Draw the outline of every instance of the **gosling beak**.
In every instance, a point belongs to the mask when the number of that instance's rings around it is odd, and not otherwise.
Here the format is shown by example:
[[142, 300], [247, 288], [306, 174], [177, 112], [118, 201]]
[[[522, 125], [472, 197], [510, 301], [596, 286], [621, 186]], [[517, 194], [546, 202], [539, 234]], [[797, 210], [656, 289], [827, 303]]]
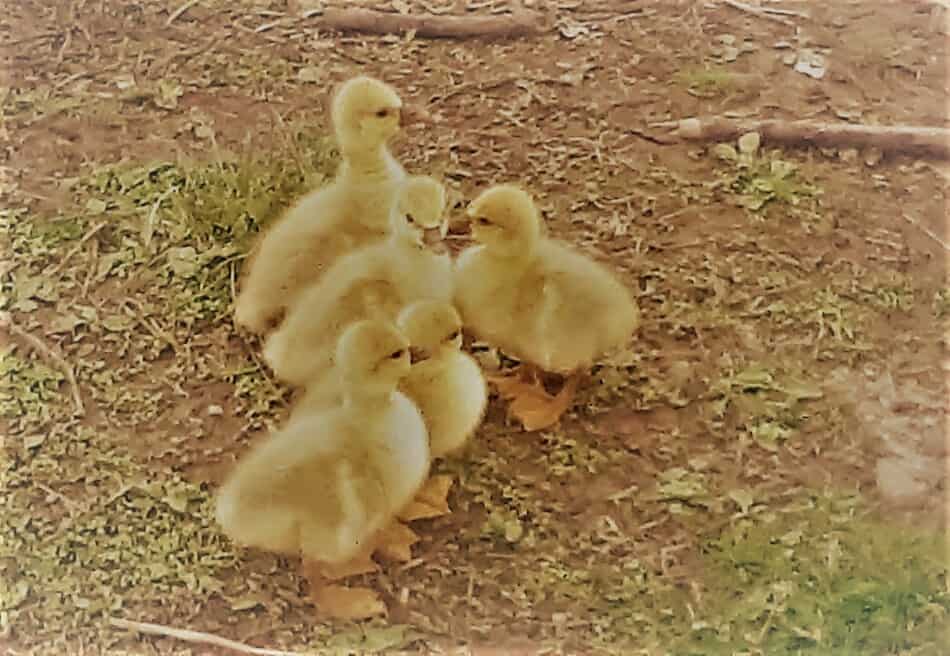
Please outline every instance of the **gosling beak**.
[[422, 241], [426, 246], [431, 246], [440, 242], [445, 237], [445, 231], [442, 226], [447, 224], [443, 223], [438, 226], [424, 229]]
[[472, 205], [470, 205], [463, 211], [463, 218], [458, 222], [465, 226], [465, 233], [472, 237], [475, 234], [477, 227], [476, 221], [477, 213]]
[[417, 227], [412, 227], [408, 229], [408, 236], [411, 243], [417, 246], [422, 246], [426, 244], [425, 236], [426, 231]]
[[426, 352], [420, 347], [410, 346], [409, 353], [410, 351], [410, 360], [411, 364], [415, 364], [421, 361], [428, 359]]

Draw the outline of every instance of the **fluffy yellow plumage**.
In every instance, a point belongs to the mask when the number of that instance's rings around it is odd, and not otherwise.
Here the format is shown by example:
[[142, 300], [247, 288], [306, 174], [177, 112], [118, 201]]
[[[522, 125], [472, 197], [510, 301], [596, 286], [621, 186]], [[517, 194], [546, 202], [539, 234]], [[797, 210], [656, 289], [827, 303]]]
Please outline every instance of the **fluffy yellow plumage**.
[[409, 305], [400, 312], [397, 321], [398, 327], [409, 340], [412, 347], [424, 353], [426, 359], [413, 364], [409, 373], [400, 383], [400, 390], [416, 403], [421, 412], [430, 436], [430, 448], [433, 458], [448, 455], [461, 449], [480, 424], [487, 404], [487, 387], [479, 367], [473, 358], [460, 350], [462, 339], [462, 320], [454, 307], [445, 301], [423, 300]]
[[590, 365], [603, 353], [623, 345], [639, 325], [639, 312], [628, 290], [608, 269], [565, 245], [542, 235], [539, 213], [530, 196], [515, 185], [499, 185], [486, 190], [471, 203], [467, 211], [473, 225], [471, 234], [479, 244], [463, 251], [455, 265], [455, 301], [466, 325], [478, 337], [527, 362], [547, 371], [568, 374]]
[[395, 328], [382, 322], [364, 321], [349, 326], [338, 343], [343, 403], [330, 409], [319, 410], [306, 406], [296, 408], [286, 426], [241, 460], [217, 496], [216, 517], [227, 535], [241, 544], [330, 563], [345, 562], [365, 549], [376, 532], [388, 525], [402, 508], [409, 503], [427, 478], [431, 456], [424, 421], [415, 405], [395, 388], [410, 369], [408, 342]]
[[334, 343], [342, 330], [353, 321], [369, 317], [393, 321], [404, 306], [417, 299], [431, 298], [450, 301], [452, 292], [451, 262], [447, 256], [437, 255], [424, 247], [419, 226], [436, 225], [441, 217], [445, 199], [443, 186], [427, 176], [411, 176], [401, 190], [393, 216], [393, 231], [389, 239], [354, 252], [338, 260], [321, 280], [304, 292], [290, 310], [282, 326], [269, 336], [264, 349], [264, 357], [279, 378], [291, 384], [302, 386], [313, 385], [332, 368]]
[[343, 161], [332, 184], [303, 196], [259, 241], [250, 256], [235, 308], [235, 322], [253, 332], [264, 333], [295, 300], [302, 290], [321, 276], [337, 258], [359, 247], [386, 238], [390, 229], [390, 215], [399, 188], [406, 179], [405, 171], [388, 150], [387, 143], [399, 130], [401, 100], [394, 90], [378, 80], [362, 76], [345, 82], [334, 97], [331, 116]]

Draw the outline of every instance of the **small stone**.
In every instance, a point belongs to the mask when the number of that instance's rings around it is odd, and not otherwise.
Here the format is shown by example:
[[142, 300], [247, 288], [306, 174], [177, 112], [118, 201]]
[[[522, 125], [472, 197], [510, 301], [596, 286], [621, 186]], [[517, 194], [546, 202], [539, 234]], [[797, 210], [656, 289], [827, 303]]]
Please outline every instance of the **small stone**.
[[210, 405], [207, 409], [207, 415], [216, 417], [223, 415], [223, 408], [219, 405]]
[[297, 71], [297, 80], [304, 83], [316, 83], [321, 81], [323, 77], [323, 72], [321, 68], [314, 66], [306, 66]]
[[731, 46], [723, 46], [722, 53], [722, 57], [723, 61], [728, 62], [732, 62], [736, 61], [740, 53], [739, 47]]
[[869, 167], [873, 167], [880, 163], [883, 157], [883, 152], [879, 148], [875, 148], [871, 147], [865, 154], [864, 159], [865, 164]]
[[755, 154], [759, 149], [761, 141], [761, 135], [757, 132], [749, 132], [741, 136], [738, 141], [739, 152], [746, 154]]
[[826, 72], [826, 61], [823, 55], [815, 51], [808, 49], [804, 49], [798, 52], [795, 64], [794, 70], [815, 79], [822, 79]]
[[850, 163], [856, 161], [858, 156], [858, 150], [855, 148], [845, 148], [838, 151], [838, 156], [842, 162]]
[[504, 527], [504, 539], [510, 543], [518, 542], [524, 535], [524, 530], [520, 521], [516, 518], [513, 518], [505, 522]]

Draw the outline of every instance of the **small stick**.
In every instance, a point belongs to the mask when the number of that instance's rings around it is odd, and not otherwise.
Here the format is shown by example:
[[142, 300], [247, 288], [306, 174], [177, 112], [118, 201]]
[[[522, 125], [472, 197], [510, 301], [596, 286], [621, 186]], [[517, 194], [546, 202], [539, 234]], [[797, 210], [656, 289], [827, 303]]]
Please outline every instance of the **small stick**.
[[73, 368], [65, 359], [39, 338], [20, 327], [14, 322], [12, 317], [8, 312], [0, 313], [0, 328], [6, 328], [13, 334], [27, 342], [32, 348], [51, 360], [62, 370], [70, 387], [73, 401], [76, 407], [77, 416], [85, 416], [85, 409]]
[[292, 652], [255, 647], [208, 633], [174, 628], [157, 624], [132, 621], [115, 618], [109, 618], [109, 623], [113, 626], [143, 633], [175, 638], [184, 641], [221, 647], [242, 653], [263, 656], [305, 656], [298, 652]]
[[541, 16], [535, 11], [521, 11], [507, 15], [477, 16], [456, 16], [425, 14], [404, 15], [353, 7], [343, 9], [327, 7], [318, 21], [327, 29], [374, 34], [386, 34], [406, 32], [414, 32], [417, 36], [434, 38], [497, 37], [517, 37], [531, 35], [540, 32]]
[[173, 22], [198, 3], [201, 0], [188, 0], [171, 14], [166, 21], [165, 25], [166, 27], [170, 26]]
[[30, 42], [36, 40], [42, 40], [58, 36], [61, 33], [57, 31], [49, 31], [30, 36], [24, 37], [4, 43], [5, 46], [12, 46]]
[[88, 294], [89, 288], [96, 270], [95, 262], [97, 261], [98, 251], [98, 240], [90, 242], [92, 243], [91, 250], [92, 252], [91, 263], [87, 271], [87, 274], [84, 280], [81, 292], [82, 298], [85, 299]]
[[943, 247], [946, 251], [950, 252], [950, 245], [944, 240], [930, 229], [923, 225], [916, 219], [903, 212], [902, 217], [908, 222], [915, 226], [925, 234]]
[[778, 15], [788, 15], [803, 18], [808, 18], [807, 15], [789, 10], [774, 9], [754, 6], [735, 0], [721, 0], [722, 3], [738, 10], [787, 25], [793, 24], [786, 19], [782, 18]]
[[62, 494], [43, 484], [38, 482], [34, 482], [34, 486], [50, 495], [55, 497], [65, 504], [71, 511], [75, 511], [76, 505], [73, 501], [69, 499]]
[[85, 244], [92, 237], [108, 223], [106, 222], [100, 222], [91, 228], [69, 252], [64, 257], [61, 261], [44, 275], [48, 277], [52, 277], [62, 270], [65, 265]]
[[58, 64], [62, 63], [66, 51], [71, 44], [72, 38], [72, 30], [67, 30], [62, 44], [58, 52], [56, 57], [56, 61]]

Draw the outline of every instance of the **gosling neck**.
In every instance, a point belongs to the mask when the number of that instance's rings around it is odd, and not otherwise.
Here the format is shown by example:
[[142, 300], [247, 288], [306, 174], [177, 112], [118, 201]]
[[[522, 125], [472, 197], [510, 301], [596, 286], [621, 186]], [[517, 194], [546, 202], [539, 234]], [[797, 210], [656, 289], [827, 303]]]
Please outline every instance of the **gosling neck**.
[[500, 264], [517, 268], [521, 266], [526, 266], [533, 258], [536, 251], [538, 239], [534, 238], [522, 239], [502, 245], [496, 244], [485, 244], [485, 253]]
[[391, 166], [392, 156], [385, 142], [369, 145], [360, 144], [354, 139], [340, 138], [342, 161], [341, 171], [344, 175], [349, 173], [364, 177], [382, 176], [387, 173]]
[[393, 228], [391, 235], [391, 242], [393, 246], [402, 249], [410, 249], [420, 251], [425, 249], [425, 244], [421, 234], [409, 228], [396, 224]]
[[445, 368], [447, 358], [451, 353], [455, 349], [449, 346], [439, 345], [433, 348], [421, 348], [420, 351], [424, 358], [413, 364], [414, 367], [421, 366], [429, 373], [436, 373]]
[[343, 395], [343, 407], [349, 409], [359, 408], [360, 412], [371, 412], [384, 409], [390, 404], [395, 389], [391, 386], [366, 386], [358, 384], [347, 385]]
[[445, 368], [453, 354], [458, 352], [459, 349], [454, 345], [440, 345], [431, 356], [430, 360], [434, 369], [441, 370]]

